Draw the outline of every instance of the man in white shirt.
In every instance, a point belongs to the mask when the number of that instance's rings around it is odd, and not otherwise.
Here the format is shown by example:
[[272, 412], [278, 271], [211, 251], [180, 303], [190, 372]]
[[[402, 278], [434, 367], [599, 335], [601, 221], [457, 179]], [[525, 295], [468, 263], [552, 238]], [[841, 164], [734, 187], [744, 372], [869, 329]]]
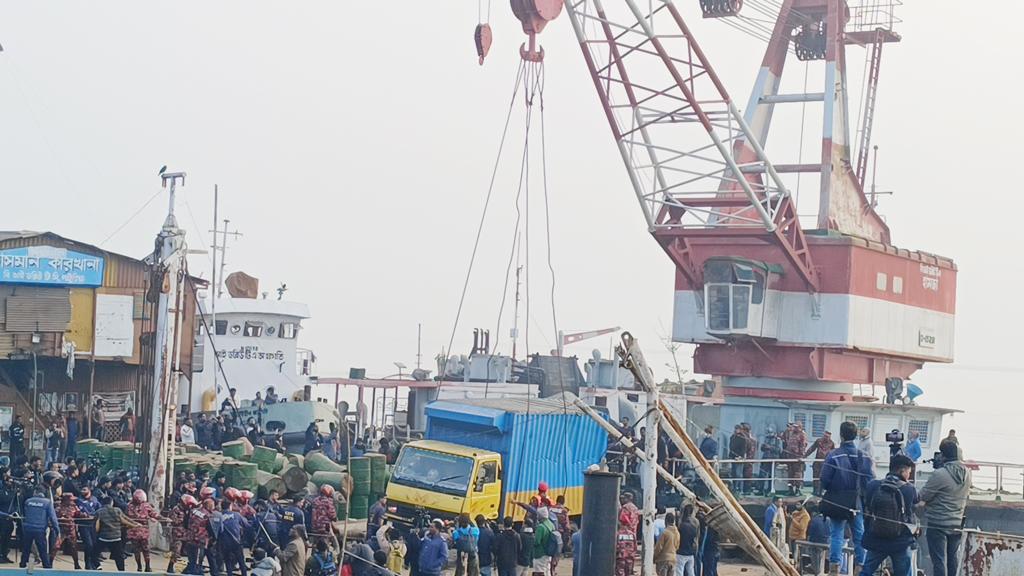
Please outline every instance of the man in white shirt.
[[181, 426], [179, 431], [182, 444], [195, 444], [195, 433], [191, 419], [186, 419]]

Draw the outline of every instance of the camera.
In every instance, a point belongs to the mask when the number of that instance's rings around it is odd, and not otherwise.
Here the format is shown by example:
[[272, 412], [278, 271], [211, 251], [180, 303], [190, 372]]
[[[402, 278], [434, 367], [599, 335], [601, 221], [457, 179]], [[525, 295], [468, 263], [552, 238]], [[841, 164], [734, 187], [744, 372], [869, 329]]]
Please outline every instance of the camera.
[[904, 442], [905, 438], [904, 434], [897, 429], [895, 429], [885, 435], [885, 441], [891, 444]]
[[943, 467], [945, 463], [945, 461], [940, 451], [935, 451], [932, 458], [924, 460], [922, 463], [932, 463], [933, 469], [937, 470]]

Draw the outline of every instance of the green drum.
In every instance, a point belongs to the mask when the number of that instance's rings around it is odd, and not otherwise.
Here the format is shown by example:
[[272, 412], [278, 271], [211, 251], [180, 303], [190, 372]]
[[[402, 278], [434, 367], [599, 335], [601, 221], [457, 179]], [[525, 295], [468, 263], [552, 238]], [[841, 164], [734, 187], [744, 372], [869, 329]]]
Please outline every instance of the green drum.
[[94, 453], [99, 442], [93, 438], [76, 441], [76, 449], [78, 457], [87, 458]]
[[240, 490], [248, 490], [256, 493], [259, 486], [257, 481], [259, 468], [257, 464], [242, 462], [237, 462], [233, 464], [233, 476], [230, 482], [232, 486]]
[[193, 458], [186, 456], [176, 456], [174, 459], [174, 465], [175, 473], [183, 471], [188, 472], [195, 472], [195, 464]]
[[366, 455], [370, 462], [370, 493], [376, 498], [385, 493], [387, 470], [386, 455], [375, 453]]
[[348, 518], [353, 519], [366, 519], [368, 516], [369, 501], [367, 496], [354, 495], [350, 501]]
[[134, 444], [129, 442], [114, 442], [110, 444], [110, 451], [109, 470], [128, 470], [137, 464], [137, 458]]
[[224, 456], [236, 459], [241, 459], [245, 454], [245, 443], [241, 441], [233, 441], [222, 444], [222, 451]]
[[348, 518], [348, 505], [347, 501], [340, 499], [336, 499], [335, 504], [337, 520], [342, 521], [346, 521]]
[[258, 469], [269, 473], [273, 472], [278, 454], [276, 450], [262, 446], [255, 447], [252, 455], [250, 461], [258, 466]]
[[[349, 472], [352, 477], [354, 495], [361, 496], [365, 499], [368, 497], [371, 491], [371, 464], [369, 459], [365, 457], [356, 457], [350, 459], [350, 470]], [[352, 505], [353, 515], [357, 507], [357, 502], [353, 501]]]

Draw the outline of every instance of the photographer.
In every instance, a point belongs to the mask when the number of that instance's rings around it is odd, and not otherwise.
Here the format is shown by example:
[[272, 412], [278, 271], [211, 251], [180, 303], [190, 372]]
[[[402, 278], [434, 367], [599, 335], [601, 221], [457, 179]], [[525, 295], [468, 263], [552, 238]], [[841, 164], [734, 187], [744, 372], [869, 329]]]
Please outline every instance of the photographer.
[[966, 504], [972, 482], [971, 473], [960, 461], [959, 446], [956, 442], [947, 438], [941, 442], [939, 449], [943, 463], [929, 478], [920, 495], [921, 501], [925, 504], [927, 525], [926, 536], [934, 576], [956, 576], [958, 565], [958, 554]]

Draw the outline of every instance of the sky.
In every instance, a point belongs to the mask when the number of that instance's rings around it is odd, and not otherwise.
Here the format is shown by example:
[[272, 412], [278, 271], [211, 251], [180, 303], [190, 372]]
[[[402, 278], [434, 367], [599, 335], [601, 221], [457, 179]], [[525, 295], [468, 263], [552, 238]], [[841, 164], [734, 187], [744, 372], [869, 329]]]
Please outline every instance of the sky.
[[[493, 2], [490, 21], [496, 38], [485, 66], [478, 66], [472, 38], [479, 12], [473, 2], [130, 2], [0, 2], [0, 229], [46, 230], [139, 258], [150, 250], [168, 207], [156, 172], [162, 165], [189, 173], [176, 208], [193, 250], [211, 245], [213, 186], [220, 186], [220, 215], [244, 236], [229, 242], [228, 267], [258, 277], [265, 292], [287, 283], [287, 298], [311, 305], [300, 344], [316, 351], [322, 376], [347, 375], [349, 367], [364, 367], [372, 377], [392, 374], [394, 362], [416, 365], [417, 325], [422, 325], [422, 362], [426, 368], [449, 343], [511, 93], [523, 33], [504, 2]], [[927, 367], [913, 379], [927, 391], [921, 402], [965, 409], [952, 422], [983, 458], [1024, 461], [1024, 447], [1009, 456], [998, 440], [1023, 438], [1013, 420], [1024, 374], [1019, 332], [1024, 315], [1015, 292], [1024, 281], [1015, 222], [1024, 209], [1020, 186], [1010, 181], [1023, 126], [1014, 104], [1022, 86], [1021, 72], [1007, 63], [1018, 51], [1018, 26], [1024, 7], [1008, 2], [996, 17], [967, 3], [910, 1], [901, 10], [903, 43], [886, 46], [873, 141], [880, 146], [878, 187], [895, 194], [882, 197], [880, 209], [898, 246], [952, 256], [959, 266], [956, 364]], [[519, 350], [548, 352], [555, 342], [550, 291], [555, 280], [554, 310], [559, 330], [571, 331], [621, 326], [637, 335], [659, 378], [669, 375], [666, 345], [672, 314], [672, 265], [648, 235], [567, 19], [564, 15], [540, 35], [546, 54], [545, 119], [552, 276], [546, 258], [543, 191], [535, 132], [531, 157], [530, 202], [529, 330], [521, 321]], [[513, 113], [453, 349], [468, 354], [473, 327], [490, 328], [499, 348], [508, 351], [511, 295], [497, 327], [513, 235], [524, 118], [521, 102]], [[702, 20], [695, 0], [677, 2], [734, 99], [746, 103], [765, 45], [719, 23]], [[767, 151], [777, 164], [790, 162], [801, 139], [796, 108], [779, 114]], [[851, 114], [855, 118], [864, 50], [850, 50]], [[610, 339], [599, 338], [567, 349], [585, 358], [597, 347], [607, 356]], [[209, 254], [192, 256], [191, 272], [210, 278]], [[803, 66], [791, 61], [788, 88], [801, 87]], [[685, 369], [691, 365], [692, 347], [676, 352]]]

